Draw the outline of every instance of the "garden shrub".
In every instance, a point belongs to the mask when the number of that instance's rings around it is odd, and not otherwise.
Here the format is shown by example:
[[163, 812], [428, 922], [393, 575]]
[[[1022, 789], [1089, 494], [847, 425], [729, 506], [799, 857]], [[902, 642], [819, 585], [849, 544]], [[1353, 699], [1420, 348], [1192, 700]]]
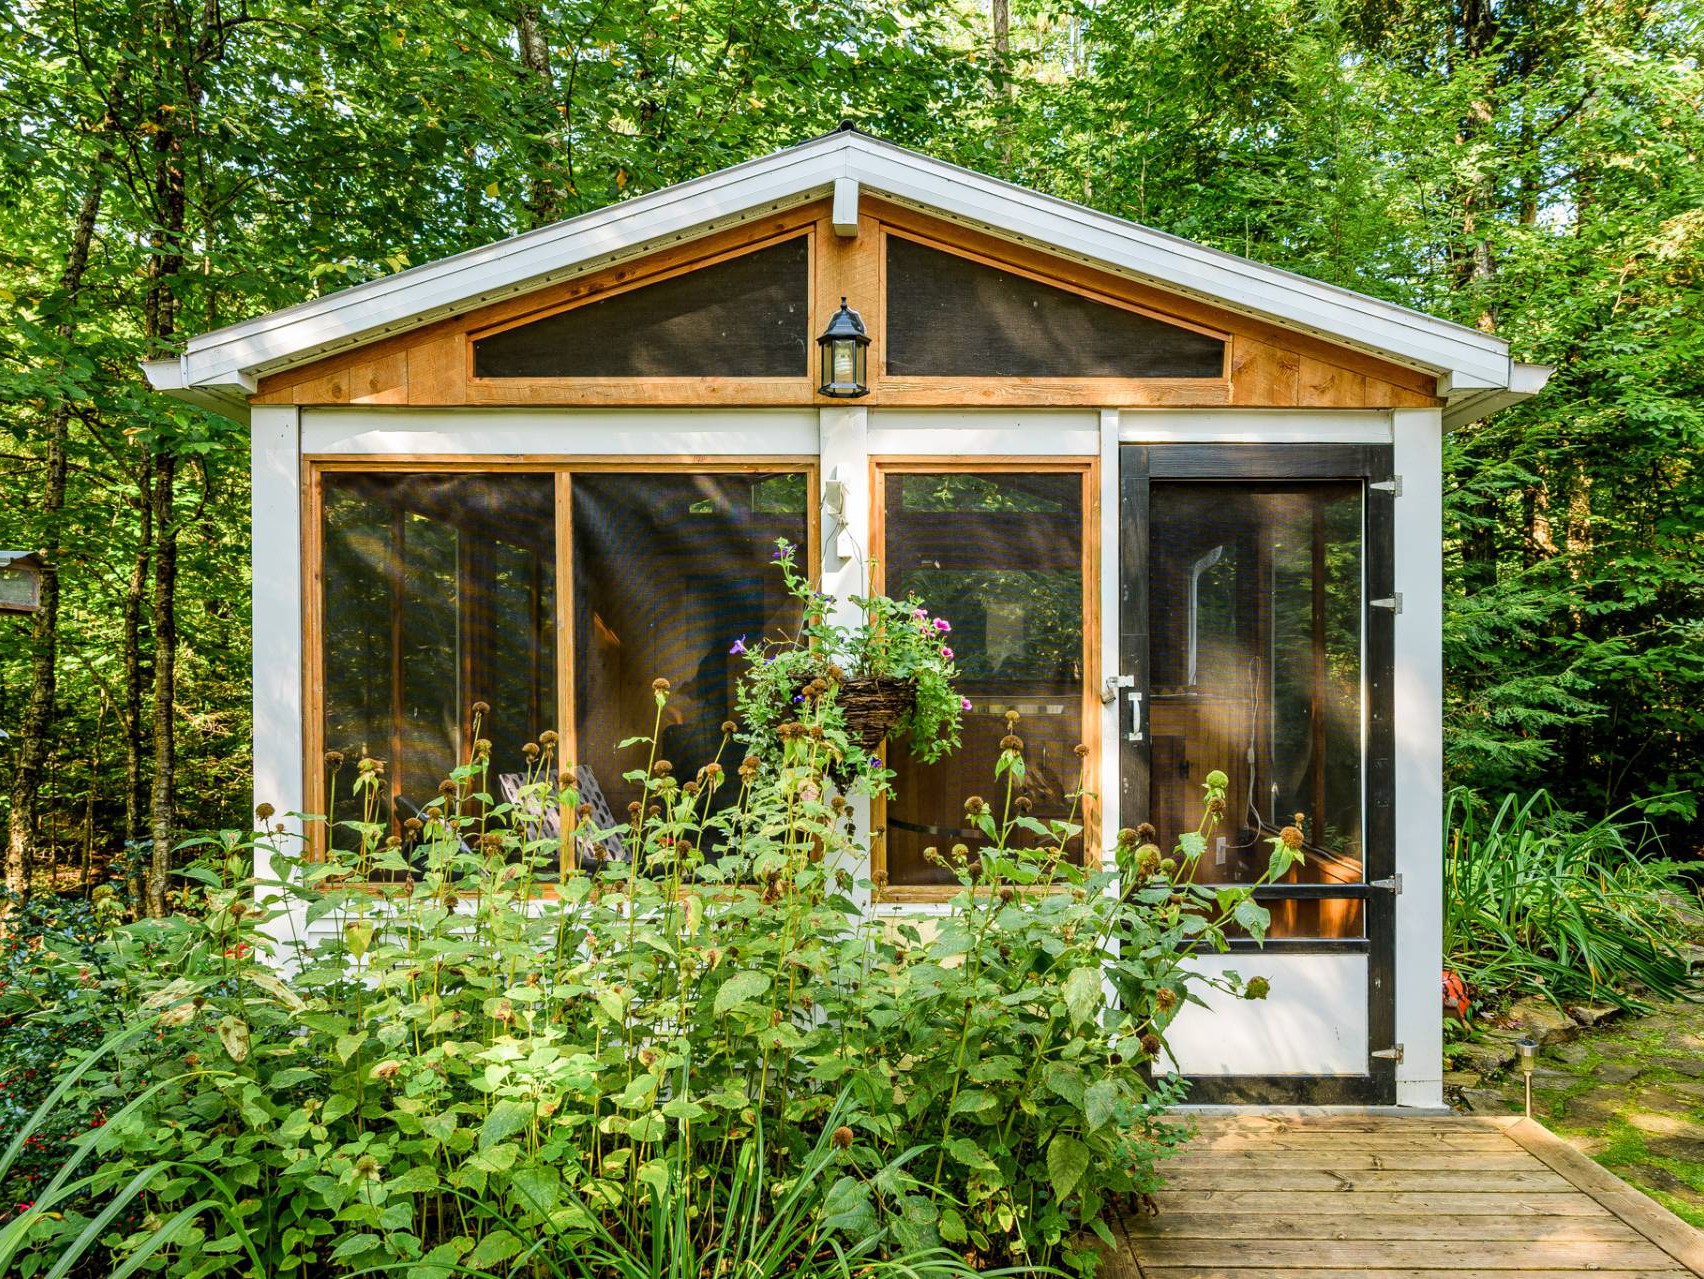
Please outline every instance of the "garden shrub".
[[[830, 784], [833, 678], [776, 727], [776, 758], [749, 756], [730, 723], [718, 759], [693, 778], [677, 777], [650, 737], [633, 743], [645, 796], [616, 830], [595, 830], [548, 732], [527, 748], [533, 763], [515, 804], [496, 803], [475, 706], [474, 749], [420, 818], [395, 831], [379, 820], [383, 762], [347, 760], [339, 773], [362, 802], [348, 853], [309, 822], [317, 860], [261, 805], [256, 835], [212, 852], [199, 913], [114, 928], [92, 965], [77, 947], [44, 941], [39, 962], [123, 1011], [124, 1033], [80, 1050], [42, 1114], [103, 1112], [107, 1120], [0, 1231], [0, 1271], [141, 1264], [171, 1276], [385, 1274], [679, 1274], [682, 1256], [754, 1274], [882, 1274], [880, 1258], [907, 1258], [913, 1273], [1010, 1263], [1092, 1270], [1112, 1202], [1159, 1186], [1158, 1162], [1180, 1137], [1162, 1116], [1180, 1088], [1163, 1070], [1165, 1028], [1193, 995], [1192, 954], [1223, 947], [1229, 921], [1259, 936], [1266, 920], [1247, 887], [1206, 889], [1191, 882], [1206, 835], [1224, 808], [1222, 773], [1209, 778], [1202, 826], [1165, 857], [1147, 830], [1119, 832], [1107, 867], [1082, 869], [1063, 852], [1082, 831], [1080, 817], [1040, 823], [1026, 813], [1022, 723], [1013, 715], [985, 798], [966, 801], [982, 846], [939, 849], [960, 891], [928, 925], [874, 916], [860, 904], [865, 849], [848, 803]], [[43, 986], [31, 1026], [74, 1016], [68, 990]], [[16, 1187], [20, 1135], [0, 1159], [0, 1182]], [[582, 865], [581, 850], [606, 850], [617, 835], [627, 855]], [[1269, 879], [1298, 855], [1276, 838]], [[1265, 992], [1232, 976], [1212, 980], [1252, 998]], [[659, 723], [670, 690], [655, 683]]]

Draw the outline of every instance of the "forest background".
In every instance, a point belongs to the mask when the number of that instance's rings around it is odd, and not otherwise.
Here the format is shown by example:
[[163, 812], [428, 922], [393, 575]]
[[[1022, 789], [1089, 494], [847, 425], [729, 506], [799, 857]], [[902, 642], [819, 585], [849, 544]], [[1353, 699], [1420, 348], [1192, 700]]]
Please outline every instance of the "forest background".
[[911, 0], [519, 0], [386, 5], [348, 0], [0, 0], [0, 546], [45, 554], [44, 609], [32, 618], [0, 614], [0, 807], [7, 885], [75, 884], [120, 873], [160, 912], [174, 848], [187, 833], [249, 821], [248, 474], [245, 429], [147, 392], [137, 366], [194, 333], [708, 172], [854, 121], [879, 137], [1234, 252], [1508, 336], [1518, 357], [1558, 368], [1543, 396], [1452, 435], [1446, 451], [1447, 741], [1449, 779], [1491, 794], [1544, 787], [1582, 815], [1641, 805], [1681, 857], [1704, 839], [1696, 793], [1704, 774], [1704, 87], [1701, 0]]

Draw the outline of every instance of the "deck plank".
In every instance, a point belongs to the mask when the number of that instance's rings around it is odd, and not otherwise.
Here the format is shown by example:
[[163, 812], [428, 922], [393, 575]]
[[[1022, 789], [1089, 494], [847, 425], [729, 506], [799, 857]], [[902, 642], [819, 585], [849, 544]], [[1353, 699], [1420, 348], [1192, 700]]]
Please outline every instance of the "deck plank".
[[1160, 1165], [1166, 1186], [1152, 1197], [1158, 1215], [1123, 1214], [1118, 1223], [1135, 1267], [1106, 1272], [1120, 1279], [1379, 1279], [1563, 1279], [1588, 1273], [1604, 1279], [1678, 1279], [1704, 1275], [1704, 1237], [1529, 1120], [1436, 1117], [1213, 1114], [1188, 1117], [1192, 1135], [1177, 1157]]

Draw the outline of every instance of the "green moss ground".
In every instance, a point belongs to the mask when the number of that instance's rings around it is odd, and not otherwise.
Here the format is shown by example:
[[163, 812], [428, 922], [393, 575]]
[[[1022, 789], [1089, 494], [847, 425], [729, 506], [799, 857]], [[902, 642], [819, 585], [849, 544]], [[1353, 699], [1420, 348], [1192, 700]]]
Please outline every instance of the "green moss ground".
[[[1704, 1005], [1680, 1004], [1580, 1032], [1575, 1040], [1546, 1048], [1534, 1078], [1534, 1116], [1590, 1156], [1693, 1225], [1704, 1230]], [[1476, 1114], [1520, 1113], [1522, 1106], [1522, 1078], [1517, 1068], [1489, 1077], [1455, 1076], [1457, 1105]]]

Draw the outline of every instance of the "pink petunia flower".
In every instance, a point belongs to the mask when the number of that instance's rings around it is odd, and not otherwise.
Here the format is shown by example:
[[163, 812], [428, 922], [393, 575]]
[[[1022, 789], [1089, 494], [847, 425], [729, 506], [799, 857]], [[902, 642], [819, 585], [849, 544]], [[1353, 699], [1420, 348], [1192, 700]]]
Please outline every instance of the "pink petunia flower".
[[970, 712], [973, 708], [973, 704], [969, 698], [961, 698], [961, 710], [964, 712]]
[[940, 652], [943, 659], [950, 661], [953, 659], [954, 655], [953, 651], [950, 647], [942, 646]]
[[945, 618], [937, 618], [934, 622], [934, 626], [937, 632], [944, 634], [949, 633], [952, 629], [950, 624]]

